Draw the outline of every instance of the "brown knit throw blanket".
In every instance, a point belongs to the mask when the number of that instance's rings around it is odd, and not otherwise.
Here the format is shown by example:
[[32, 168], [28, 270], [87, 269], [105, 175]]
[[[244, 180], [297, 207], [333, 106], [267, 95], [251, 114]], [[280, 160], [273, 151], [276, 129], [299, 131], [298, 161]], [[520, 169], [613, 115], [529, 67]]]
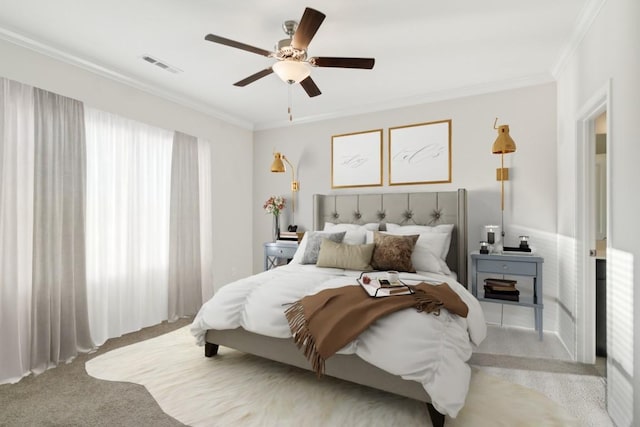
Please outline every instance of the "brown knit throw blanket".
[[314, 371], [319, 375], [323, 374], [326, 360], [354, 339], [376, 320], [388, 314], [403, 309], [413, 307], [420, 312], [439, 314], [442, 307], [453, 313], [466, 318], [468, 311], [468, 307], [457, 294], [445, 283], [434, 285], [423, 282], [413, 287], [414, 295], [399, 295], [377, 298], [369, 296], [366, 291], [359, 286], [348, 286], [323, 290], [316, 294], [304, 297], [288, 308], [285, 312], [295, 342], [310, 362]]

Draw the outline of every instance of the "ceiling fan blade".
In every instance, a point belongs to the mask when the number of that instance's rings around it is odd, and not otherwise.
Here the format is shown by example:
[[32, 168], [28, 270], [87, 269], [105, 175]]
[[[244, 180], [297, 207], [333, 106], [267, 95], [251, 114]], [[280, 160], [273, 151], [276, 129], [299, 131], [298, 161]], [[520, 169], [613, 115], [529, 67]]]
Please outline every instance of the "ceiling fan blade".
[[222, 37], [211, 34], [205, 35], [205, 40], [240, 49], [261, 55], [268, 57], [274, 53], [266, 50]]
[[309, 76], [299, 82], [301, 83], [300, 84], [308, 95], [309, 97], [313, 97], [317, 96], [321, 94], [321, 92], [318, 87], [315, 83], [310, 76]]
[[271, 67], [268, 68], [260, 71], [246, 78], [235, 83], [234, 82], [234, 86], [243, 87], [261, 78], [273, 73], [273, 71]]
[[314, 9], [306, 7], [304, 13], [293, 36], [291, 46], [300, 50], [306, 50], [309, 44], [319, 28], [326, 16], [322, 13]]
[[375, 58], [357, 58], [335, 57], [311, 57], [308, 62], [312, 65], [319, 67], [331, 67], [346, 68], [369, 69], [373, 69], [375, 62]]

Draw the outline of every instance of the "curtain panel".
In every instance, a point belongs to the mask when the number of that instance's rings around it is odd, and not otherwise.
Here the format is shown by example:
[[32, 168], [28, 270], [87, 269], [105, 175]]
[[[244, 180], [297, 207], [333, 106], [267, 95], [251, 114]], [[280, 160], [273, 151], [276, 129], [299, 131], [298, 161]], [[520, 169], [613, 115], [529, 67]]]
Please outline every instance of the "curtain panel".
[[168, 315], [169, 321], [174, 321], [181, 317], [189, 315], [195, 315], [202, 304], [200, 229], [200, 209], [199, 202], [200, 194], [199, 187], [198, 142], [196, 138], [180, 132], [174, 132], [171, 171], [170, 243], [169, 260], [169, 286]]
[[0, 384], [17, 382], [30, 372], [31, 287], [32, 281], [33, 213], [34, 137], [33, 110], [33, 88], [14, 81], [0, 78], [0, 335]]
[[81, 102], [35, 88], [34, 93], [34, 171], [34, 203], [31, 356], [31, 370], [37, 374], [62, 361], [68, 361], [77, 355], [78, 351], [87, 352], [94, 347], [90, 336], [86, 292], [85, 249], [85, 169], [86, 165], [84, 115], [83, 106]]
[[213, 248], [214, 237], [213, 234], [213, 226], [214, 222], [213, 211], [213, 189], [212, 174], [213, 152], [210, 141], [198, 138], [198, 165], [199, 179], [200, 235], [201, 273], [202, 301], [207, 301], [214, 295]]
[[85, 113], [87, 136], [87, 261], [88, 288], [91, 334], [98, 346], [110, 338], [160, 323], [168, 317], [169, 223], [173, 132], [87, 107]]

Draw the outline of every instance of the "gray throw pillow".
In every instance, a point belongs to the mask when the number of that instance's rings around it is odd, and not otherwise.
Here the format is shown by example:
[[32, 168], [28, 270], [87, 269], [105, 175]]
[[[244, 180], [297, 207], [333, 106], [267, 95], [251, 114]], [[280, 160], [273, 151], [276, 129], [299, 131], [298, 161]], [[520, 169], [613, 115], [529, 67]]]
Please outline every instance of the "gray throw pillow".
[[323, 237], [337, 243], [341, 243], [347, 231], [345, 231], [334, 233], [312, 231], [308, 233], [305, 251], [300, 264], [316, 264]]

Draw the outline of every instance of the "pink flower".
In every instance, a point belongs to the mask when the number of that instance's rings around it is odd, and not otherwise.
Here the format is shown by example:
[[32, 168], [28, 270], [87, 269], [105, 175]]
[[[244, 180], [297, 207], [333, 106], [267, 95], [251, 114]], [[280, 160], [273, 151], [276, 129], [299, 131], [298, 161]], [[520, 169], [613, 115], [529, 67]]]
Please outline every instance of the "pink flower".
[[263, 208], [268, 214], [272, 214], [278, 216], [285, 207], [285, 199], [281, 196], [272, 196], [264, 203]]

